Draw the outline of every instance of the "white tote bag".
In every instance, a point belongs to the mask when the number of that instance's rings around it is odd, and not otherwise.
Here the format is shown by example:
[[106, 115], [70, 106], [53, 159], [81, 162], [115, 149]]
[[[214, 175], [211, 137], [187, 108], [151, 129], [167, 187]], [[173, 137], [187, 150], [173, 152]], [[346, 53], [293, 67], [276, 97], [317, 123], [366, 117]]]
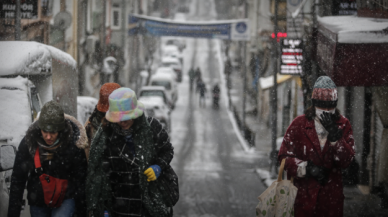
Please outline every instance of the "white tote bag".
[[290, 182], [289, 180], [282, 180], [282, 176], [284, 169], [285, 159], [283, 159], [280, 167], [277, 181], [275, 181], [258, 197], [259, 201], [258, 205], [256, 207], [256, 217], [289, 217], [294, 216], [294, 204], [297, 193], [297, 188], [293, 184], [293, 177]]

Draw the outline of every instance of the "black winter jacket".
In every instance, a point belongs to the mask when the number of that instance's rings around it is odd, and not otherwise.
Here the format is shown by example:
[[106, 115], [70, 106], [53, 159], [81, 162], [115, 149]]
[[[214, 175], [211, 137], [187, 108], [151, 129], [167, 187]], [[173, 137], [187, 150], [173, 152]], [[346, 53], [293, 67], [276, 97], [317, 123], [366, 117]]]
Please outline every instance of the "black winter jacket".
[[[44, 161], [42, 155], [43, 149], [39, 147], [39, 152], [41, 156], [41, 161], [43, 172], [54, 177], [68, 180], [68, 184], [65, 199], [74, 198], [76, 206], [75, 216], [86, 216], [85, 193], [85, 183], [87, 167], [87, 163], [84, 150], [80, 149], [87, 146], [87, 140], [85, 131], [81, 124], [72, 117], [66, 115], [66, 129], [59, 135], [61, 144], [57, 149], [51, 162], [51, 166], [49, 160]], [[8, 217], [19, 217], [21, 209], [23, 193], [27, 181], [27, 193], [28, 204], [31, 206], [47, 207], [44, 201], [44, 196], [42, 186], [38, 175], [35, 171], [34, 158], [34, 154], [38, 145], [37, 141], [44, 142], [37, 121], [30, 126], [26, 135], [21, 142], [16, 156], [11, 181], [10, 197], [8, 213]]]

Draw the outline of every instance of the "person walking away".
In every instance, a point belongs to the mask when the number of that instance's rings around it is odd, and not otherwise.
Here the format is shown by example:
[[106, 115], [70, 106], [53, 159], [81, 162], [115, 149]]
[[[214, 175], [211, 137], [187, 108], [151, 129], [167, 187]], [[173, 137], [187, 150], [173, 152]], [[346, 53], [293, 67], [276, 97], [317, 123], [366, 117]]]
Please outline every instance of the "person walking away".
[[159, 188], [159, 182], [155, 182], [163, 172], [169, 168], [174, 152], [167, 133], [159, 122], [153, 118], [147, 120], [144, 114], [144, 105], [140, 102], [138, 102], [134, 91], [129, 88], [119, 88], [112, 92], [109, 97], [109, 109], [102, 121], [102, 125], [97, 132], [92, 143], [88, 167], [88, 171], [86, 188], [88, 213], [94, 216], [102, 216], [104, 212], [114, 216], [156, 216], [154, 217], [172, 216], [172, 207], [167, 206], [163, 199], [163, 195]]
[[197, 80], [197, 82], [202, 80], [202, 75], [201, 71], [199, 67], [198, 66], [195, 72], [195, 77]]
[[91, 115], [88, 119], [85, 124], [85, 128], [88, 139], [88, 146], [85, 150], [85, 153], [88, 161], [89, 158], [90, 146], [94, 137], [95, 134], [100, 125], [102, 120], [105, 116], [106, 112], [108, 111], [109, 105], [108, 98], [111, 93], [115, 90], [121, 87], [119, 84], [115, 83], [105, 83], [101, 88], [99, 94], [99, 100], [94, 110]]
[[338, 109], [336, 109], [338, 99], [336, 86], [332, 80], [326, 76], [321, 76], [317, 80], [314, 86], [312, 97], [312, 106], [305, 111], [305, 114], [298, 117], [291, 123], [286, 132], [279, 153], [278, 158], [279, 162], [286, 158], [285, 168], [288, 177], [294, 177], [294, 184], [298, 189], [294, 207], [295, 217], [342, 217], [344, 201], [343, 188], [341, 170], [348, 167], [352, 161], [355, 155], [354, 142], [352, 129], [348, 119], [341, 115]]
[[193, 84], [195, 79], [196, 74], [195, 70], [191, 67], [189, 71], [190, 86], [190, 92], [191, 92], [193, 88]]
[[199, 106], [201, 107], [205, 107], [206, 105], [205, 99], [205, 95], [207, 91], [205, 83], [200, 79], [197, 85], [197, 91], [199, 94]]
[[43, 106], [38, 119], [30, 126], [20, 144], [16, 156], [11, 180], [10, 199], [8, 210], [8, 217], [20, 217], [24, 190], [27, 182], [27, 196], [31, 217], [82, 217], [86, 216], [85, 191], [84, 192], [87, 167], [87, 163], [85, 153], [83, 149], [87, 147], [87, 138], [85, 130], [82, 124], [77, 121], [74, 117], [64, 114], [62, 107], [54, 101], [50, 101]]
[[216, 109], [220, 108], [219, 107], [220, 90], [220, 89], [217, 82], [214, 86], [212, 91], [213, 95], [213, 107]]

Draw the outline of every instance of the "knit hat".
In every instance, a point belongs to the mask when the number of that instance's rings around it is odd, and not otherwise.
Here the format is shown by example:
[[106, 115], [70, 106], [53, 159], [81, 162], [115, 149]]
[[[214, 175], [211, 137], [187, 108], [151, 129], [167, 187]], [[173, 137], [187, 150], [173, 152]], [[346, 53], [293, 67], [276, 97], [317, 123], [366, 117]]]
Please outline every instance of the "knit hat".
[[109, 109], [106, 114], [106, 119], [110, 122], [117, 123], [117, 122], [129, 120], [138, 118], [142, 115], [145, 109], [144, 105], [140, 102], [137, 101], [136, 95], [134, 91], [129, 88], [122, 87], [112, 92], [109, 96]]
[[40, 129], [47, 132], [58, 132], [64, 129], [65, 127], [65, 123], [64, 112], [62, 108], [57, 102], [53, 101], [48, 101], [42, 108], [39, 116], [38, 123]]
[[109, 104], [108, 99], [110, 94], [115, 90], [121, 87], [119, 84], [115, 83], [106, 83], [101, 87], [99, 95], [99, 100], [97, 106], [97, 110], [101, 112], [107, 112], [109, 108]]
[[320, 76], [315, 83], [312, 95], [312, 101], [314, 106], [324, 108], [335, 108], [337, 105], [338, 96], [337, 93], [337, 88], [334, 82], [327, 76]]

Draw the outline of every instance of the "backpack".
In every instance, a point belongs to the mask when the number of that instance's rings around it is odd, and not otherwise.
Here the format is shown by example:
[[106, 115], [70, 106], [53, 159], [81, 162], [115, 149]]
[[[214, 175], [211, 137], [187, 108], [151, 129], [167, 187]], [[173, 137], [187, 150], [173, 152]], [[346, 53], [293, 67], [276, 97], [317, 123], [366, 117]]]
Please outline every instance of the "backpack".
[[[178, 177], [177, 175], [171, 166], [172, 165], [168, 165], [162, 172], [158, 179], [156, 181], [158, 184], [158, 186], [165, 202], [168, 207], [172, 207], [178, 202], [179, 198], [179, 190]], [[151, 127], [153, 134], [153, 139], [155, 143], [158, 143], [159, 133], [167, 133], [162, 127], [158, 120], [152, 117], [147, 117], [147, 121]]]

